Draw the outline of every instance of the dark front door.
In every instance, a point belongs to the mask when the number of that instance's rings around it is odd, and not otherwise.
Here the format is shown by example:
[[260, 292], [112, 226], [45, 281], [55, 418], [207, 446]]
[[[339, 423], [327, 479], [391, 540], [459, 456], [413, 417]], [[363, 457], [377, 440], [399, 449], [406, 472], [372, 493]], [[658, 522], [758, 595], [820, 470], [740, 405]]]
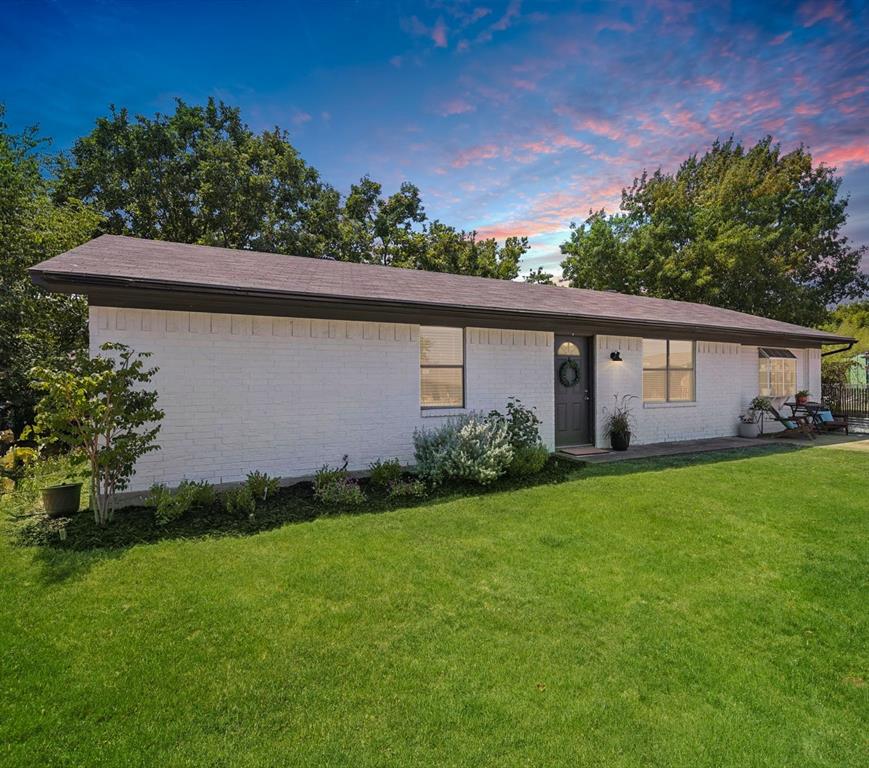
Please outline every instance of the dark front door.
[[555, 369], [555, 440], [556, 446], [587, 444], [591, 442], [590, 427], [590, 412], [592, 391], [591, 368], [589, 357], [588, 337], [556, 336], [554, 361]]

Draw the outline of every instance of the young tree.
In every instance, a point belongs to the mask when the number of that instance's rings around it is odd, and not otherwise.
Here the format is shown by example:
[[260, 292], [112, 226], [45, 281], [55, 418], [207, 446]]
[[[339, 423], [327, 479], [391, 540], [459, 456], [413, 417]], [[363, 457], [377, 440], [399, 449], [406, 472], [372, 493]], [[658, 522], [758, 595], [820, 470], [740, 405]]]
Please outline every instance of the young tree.
[[570, 240], [562, 244], [564, 275], [574, 287], [605, 289], [711, 304], [804, 325], [816, 325], [826, 319], [829, 306], [865, 294], [869, 283], [860, 270], [860, 260], [865, 248], [854, 248], [842, 233], [848, 200], [839, 194], [841, 180], [830, 167], [813, 166], [811, 154], [803, 146], [785, 155], [768, 137], [748, 149], [732, 139], [715, 143], [702, 157], [690, 156], [673, 175], [660, 171], [635, 179], [632, 187], [623, 191], [620, 214], [593, 213], [583, 225], [573, 225]]
[[35, 397], [29, 386], [28, 372], [35, 365], [63, 365], [69, 354], [85, 346], [87, 305], [84, 298], [47, 293], [33, 284], [27, 272], [28, 267], [86, 242], [96, 231], [100, 218], [96, 212], [75, 199], [52, 201], [52, 187], [47, 175], [47, 162], [42, 150], [48, 142], [32, 127], [19, 134], [10, 134], [2, 120], [4, 110], [0, 104], [0, 411], [11, 411], [4, 417], [17, 434], [32, 418]]
[[115, 494], [127, 487], [134, 473], [137, 459], [148, 452], [160, 449], [155, 442], [164, 413], [156, 407], [157, 392], [144, 389], [158, 369], [145, 369], [142, 362], [150, 353], [136, 353], [124, 344], [104, 343], [100, 350], [114, 354], [91, 357], [84, 351], [78, 351], [68, 371], [38, 366], [31, 372], [34, 390], [43, 394], [36, 407], [35, 431], [43, 444], [60, 444], [70, 449], [83, 451], [91, 465], [91, 501], [97, 525], [104, 525], [112, 519], [115, 507]]

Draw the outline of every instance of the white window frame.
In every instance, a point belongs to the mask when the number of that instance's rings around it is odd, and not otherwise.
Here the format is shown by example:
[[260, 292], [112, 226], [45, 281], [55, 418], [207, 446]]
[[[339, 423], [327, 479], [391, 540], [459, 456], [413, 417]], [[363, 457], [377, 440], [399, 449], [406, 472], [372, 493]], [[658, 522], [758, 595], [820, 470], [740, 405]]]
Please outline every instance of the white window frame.
[[[665, 342], [665, 367], [647, 368], [641, 359], [643, 383], [643, 403], [651, 405], [667, 403], [682, 404], [696, 403], [697, 382], [696, 377], [696, 341], [691, 340], [691, 368], [674, 368], [670, 366], [670, 347], [671, 339], [650, 339]], [[672, 400], [670, 396], [670, 371], [690, 371], [692, 379], [691, 398], [687, 399]], [[646, 371], [665, 372], [665, 400], [647, 400], [644, 381]], [[645, 354], [645, 345], [646, 339], [643, 339], [643, 358]], [[683, 339], [675, 341], [687, 341]]]
[[[797, 370], [797, 357], [790, 349], [782, 348], [758, 347], [758, 394], [763, 397], [780, 398], [785, 398], [795, 395], [798, 387]], [[793, 391], [784, 391], [779, 393], [773, 392], [773, 361], [785, 361], [792, 370], [792, 381]], [[763, 374], [762, 365], [766, 360], [766, 372], [765, 387], [761, 381], [761, 375]]]
[[[428, 325], [419, 327], [419, 343], [420, 347], [419, 356], [420, 382], [420, 407], [422, 411], [445, 410], [457, 410], [466, 408], [466, 328], [453, 326], [437, 326]], [[461, 369], [461, 405], [450, 404], [446, 405], [425, 405], [422, 401], [421, 375], [423, 369], [435, 369], [433, 368], [450, 369]], [[425, 328], [447, 328], [451, 330], [460, 330], [462, 335], [461, 345], [462, 359], [461, 365], [446, 365], [428, 364], [422, 362], [422, 341]]]

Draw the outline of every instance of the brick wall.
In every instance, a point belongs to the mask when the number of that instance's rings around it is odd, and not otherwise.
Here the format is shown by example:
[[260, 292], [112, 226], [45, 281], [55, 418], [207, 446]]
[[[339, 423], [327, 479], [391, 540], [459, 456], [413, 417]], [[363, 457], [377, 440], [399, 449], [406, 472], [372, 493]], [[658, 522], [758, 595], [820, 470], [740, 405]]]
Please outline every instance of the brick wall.
[[[406, 464], [413, 461], [412, 434], [415, 428], [433, 426], [459, 411], [420, 411], [418, 325], [90, 307], [91, 351], [107, 340], [123, 342], [138, 351], [150, 351], [159, 370], [154, 380], [165, 416], [159, 439], [161, 450], [141, 458], [130, 490], [145, 490], [155, 481], [175, 485], [182, 479], [204, 479], [215, 483], [239, 481], [254, 468], [283, 477], [308, 476], [325, 463], [336, 464], [348, 453], [351, 469], [364, 469], [372, 460], [396, 456]], [[466, 335], [466, 404], [468, 410], [503, 409], [508, 396], [517, 396], [537, 411], [543, 421], [542, 436], [550, 447], [553, 441], [552, 333], [468, 328]]]
[[[751, 400], [758, 395], [758, 360], [757, 347], [729, 343], [698, 341], [696, 345], [696, 401], [691, 403], [642, 403], [642, 338], [600, 335], [596, 339], [596, 446], [609, 447], [603, 435], [605, 411], [613, 406], [613, 394], [630, 394], [638, 396], [631, 403], [636, 424], [632, 440], [637, 444], [733, 435], [737, 433], [738, 416], [746, 410]], [[791, 349], [797, 357], [797, 387], [809, 389], [815, 395], [820, 395], [820, 351], [816, 349]], [[613, 362], [608, 358], [613, 350], [620, 350], [623, 363]], [[775, 431], [776, 427], [766, 422], [766, 431]]]

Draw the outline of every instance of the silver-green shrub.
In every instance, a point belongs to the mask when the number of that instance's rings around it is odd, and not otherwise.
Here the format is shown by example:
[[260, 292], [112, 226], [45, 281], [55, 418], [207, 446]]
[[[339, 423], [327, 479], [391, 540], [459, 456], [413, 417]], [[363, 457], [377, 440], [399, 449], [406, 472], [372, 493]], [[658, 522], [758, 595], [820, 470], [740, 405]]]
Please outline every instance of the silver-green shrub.
[[415, 430], [414, 440], [417, 474], [434, 485], [451, 478], [468, 480], [486, 485], [504, 474], [513, 457], [507, 424], [503, 417], [473, 413], [451, 419], [448, 423], [431, 430]]

